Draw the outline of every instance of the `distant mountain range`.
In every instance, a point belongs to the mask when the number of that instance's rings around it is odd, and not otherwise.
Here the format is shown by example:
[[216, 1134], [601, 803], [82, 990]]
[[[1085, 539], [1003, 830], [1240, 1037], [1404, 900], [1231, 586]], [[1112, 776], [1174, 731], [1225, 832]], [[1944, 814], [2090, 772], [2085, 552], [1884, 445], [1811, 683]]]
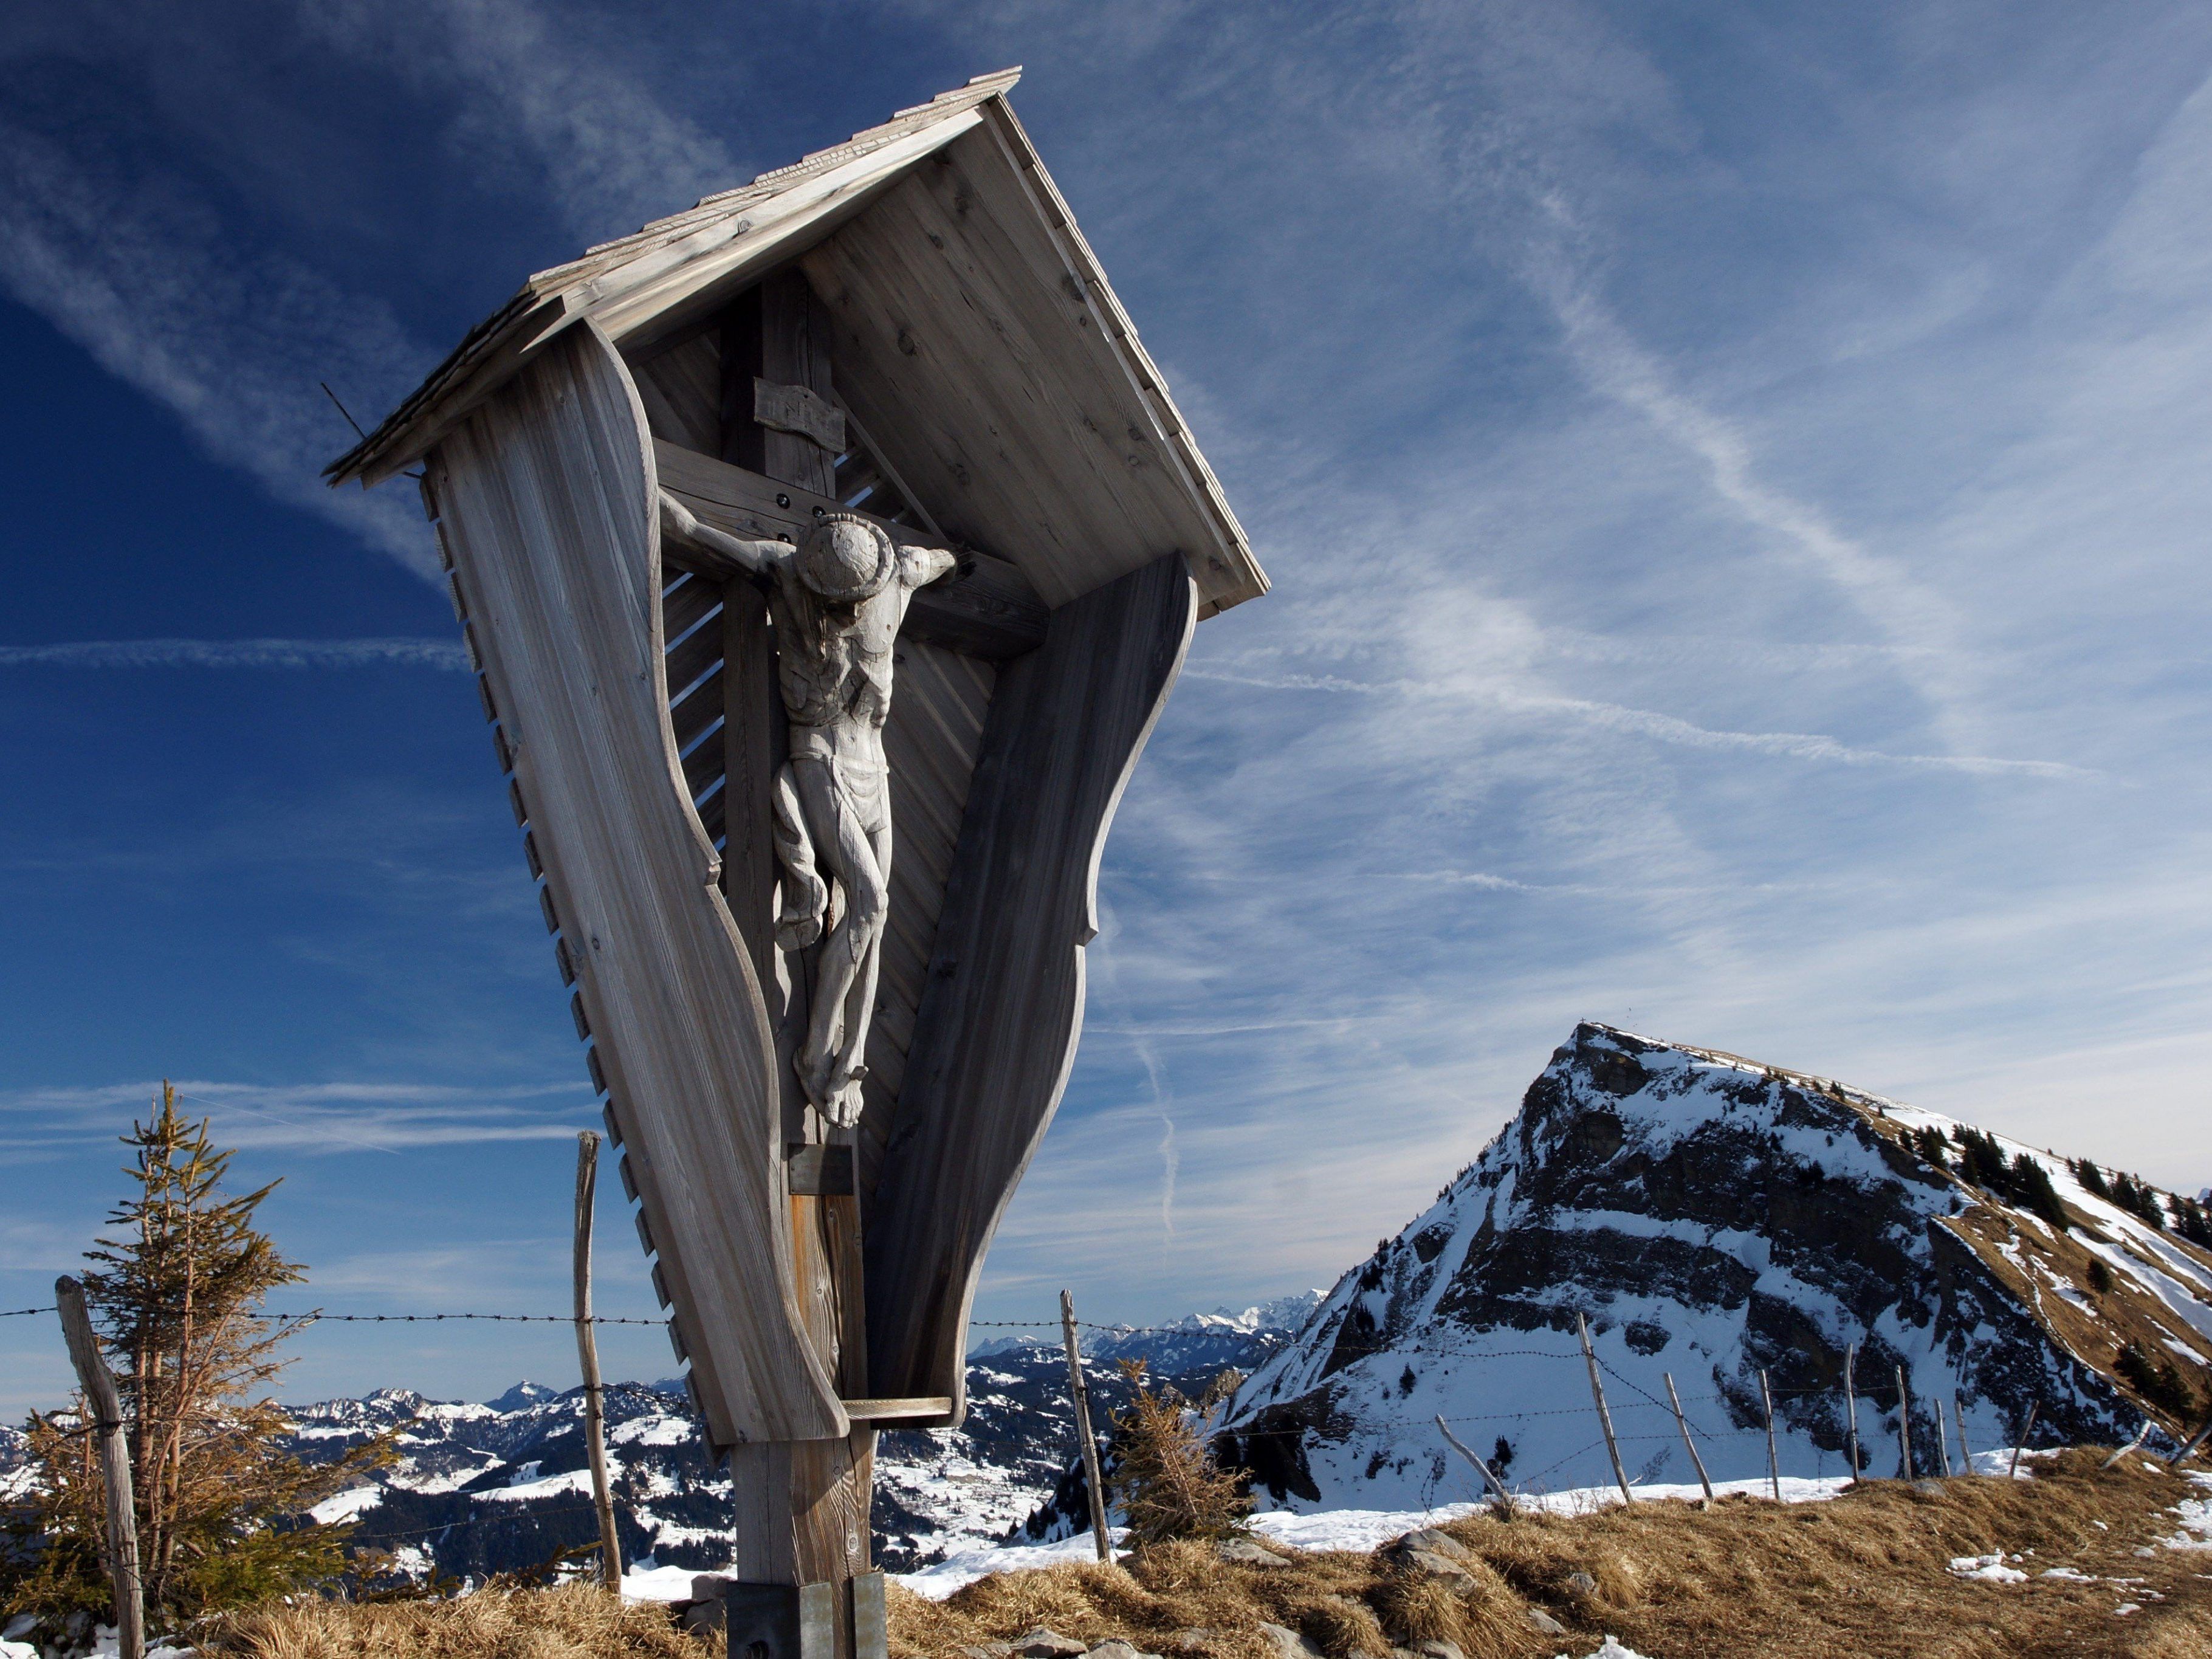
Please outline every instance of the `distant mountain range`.
[[2212, 1401], [2212, 1231], [2201, 1203], [1821, 1078], [1583, 1024], [1528, 1091], [1519, 1114], [1425, 1212], [1339, 1282], [1295, 1340], [1260, 1367], [1234, 1398], [1217, 1445], [1274, 1502], [1297, 1508], [1411, 1508], [1479, 1495], [1479, 1476], [1448, 1448], [1433, 1419], [1532, 1490], [1597, 1486], [1613, 1479], [1576, 1330], [1586, 1317], [1627, 1470], [1642, 1480], [1694, 1479], [1665, 1393], [1670, 1373], [1714, 1478], [1764, 1475], [1767, 1467], [1761, 1374], [1773, 1397], [1778, 1456], [1784, 1474], [1840, 1474], [1846, 1458], [1845, 1360], [1853, 1346], [1863, 1465], [1871, 1475], [1899, 1472], [1898, 1371], [1905, 1373], [1916, 1473], [1938, 1473], [1963, 1431], [1973, 1450], [2011, 1443], [2034, 1406], [2036, 1443], [2125, 1440], [2148, 1417], [2169, 1433], [2186, 1433]]
[[[526, 1568], [596, 1537], [581, 1427], [581, 1394], [524, 1381], [489, 1403], [440, 1402], [398, 1389], [295, 1409], [293, 1446], [308, 1457], [333, 1456], [380, 1432], [398, 1430], [400, 1460], [319, 1507], [319, 1518], [354, 1521], [358, 1539], [392, 1552], [401, 1571], [464, 1579]], [[960, 1430], [887, 1432], [878, 1442], [874, 1514], [877, 1561], [891, 1571], [913, 1571], [955, 1548], [1008, 1536], [1052, 1497], [1078, 1453], [1060, 1339], [1042, 1333], [994, 1341], [970, 1361], [969, 1415]], [[678, 1382], [610, 1385], [605, 1404], [619, 1529], [627, 1563], [712, 1568], [727, 1565], [729, 1478], [709, 1463]], [[1289, 1322], [1309, 1314], [1322, 1295], [1317, 1290], [1249, 1310], [1189, 1316], [1158, 1329], [1085, 1329], [1083, 1342], [1097, 1410], [1110, 1414], [1127, 1396], [1115, 1361], [1145, 1355], [1156, 1375], [1196, 1390], [1225, 1366], [1249, 1370], [1290, 1341]]]

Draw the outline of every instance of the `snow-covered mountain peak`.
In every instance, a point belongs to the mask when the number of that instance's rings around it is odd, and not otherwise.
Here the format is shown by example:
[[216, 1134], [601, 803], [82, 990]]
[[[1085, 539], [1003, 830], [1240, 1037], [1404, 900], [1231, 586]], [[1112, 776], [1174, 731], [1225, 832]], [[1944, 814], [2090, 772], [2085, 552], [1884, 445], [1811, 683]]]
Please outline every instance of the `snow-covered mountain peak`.
[[[2212, 1355], [2212, 1252], [2174, 1235], [2185, 1210], [2169, 1197], [2090, 1171], [2102, 1197], [2064, 1159], [1820, 1077], [1585, 1023], [1529, 1087], [1519, 1114], [1425, 1212], [1335, 1286], [1297, 1339], [1249, 1378], [1230, 1412], [1232, 1454], [1283, 1501], [1384, 1508], [1461, 1495], [1473, 1472], [1452, 1458], [1431, 1420], [1439, 1414], [1534, 1486], [1591, 1484], [1607, 1472], [1575, 1330], [1588, 1318], [1631, 1470], [1688, 1472], [1663, 1389], [1673, 1376], [1716, 1476], [1765, 1473], [1761, 1372], [1774, 1390], [1784, 1474], [1836, 1473], [1846, 1443], [1842, 1370], [1855, 1347], [1865, 1439], [1897, 1462], [1895, 1376], [1904, 1370], [1925, 1468], [1943, 1455], [1927, 1403], [1937, 1401], [1984, 1448], [2014, 1433], [2033, 1400], [2052, 1434], [2085, 1439], [2133, 1427], [2169, 1357]], [[2115, 1381], [2130, 1350], [2148, 1366], [2149, 1389]]]

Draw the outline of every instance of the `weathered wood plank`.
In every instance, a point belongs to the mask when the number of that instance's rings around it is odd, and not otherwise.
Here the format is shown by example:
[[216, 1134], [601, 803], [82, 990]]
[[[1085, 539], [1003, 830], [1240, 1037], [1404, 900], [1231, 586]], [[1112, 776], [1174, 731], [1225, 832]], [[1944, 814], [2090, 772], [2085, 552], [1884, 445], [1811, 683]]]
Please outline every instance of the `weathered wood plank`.
[[895, 692], [885, 734], [896, 845], [875, 1018], [868, 1040], [862, 1121], [856, 1140], [863, 1206], [872, 1200], [879, 1151], [897, 1104], [917, 1010], [926, 988], [928, 967], [997, 674], [994, 665], [917, 641], [902, 641], [896, 653]]
[[[915, 592], [901, 637], [912, 637], [986, 659], [1001, 659], [1032, 649], [1043, 640], [1047, 611], [1042, 601], [1018, 567], [986, 553], [967, 551], [956, 574]], [[663, 441], [655, 446], [661, 483], [703, 521], [734, 535], [762, 538], [793, 538], [823, 513], [851, 511], [834, 498], [803, 489]], [[719, 578], [735, 578], [739, 573], [721, 569], [700, 549], [672, 550], [672, 556]], [[863, 512], [905, 541], [916, 540], [915, 532]]]
[[994, 1229], [1058, 1104], [1080, 1030], [1085, 946], [1094, 935], [1097, 866], [1115, 804], [1179, 670], [1194, 621], [1196, 593], [1182, 556], [1176, 554], [1055, 611], [1045, 645], [1000, 670], [894, 1122], [882, 1159], [866, 1245], [872, 1395], [887, 1398], [946, 1394], [964, 1409], [964, 1334], [976, 1279]]
[[732, 302], [722, 322], [719, 441], [705, 449], [728, 463], [818, 495], [833, 489], [836, 451], [780, 422], [758, 419], [762, 385], [787, 391], [800, 398], [810, 393], [833, 416], [830, 318], [802, 275], [794, 269], [772, 274]]
[[941, 1419], [951, 1415], [953, 1401], [947, 1396], [903, 1399], [851, 1399], [845, 1401], [848, 1417], [856, 1423]]
[[773, 1038], [744, 946], [714, 886], [718, 862], [685, 794], [666, 710], [656, 487], [645, 413], [619, 358], [603, 333], [586, 325], [564, 334], [444, 436], [431, 467], [447, 538], [514, 749], [516, 778], [573, 957], [599, 1063], [618, 1096], [623, 1136], [714, 1440], [839, 1437], [848, 1428], [832, 1380], [814, 1358], [793, 1297], [782, 1170], [783, 1138], [769, 1080]]
[[629, 365], [654, 435], [696, 449], [712, 451], [719, 445], [720, 431], [720, 362], [715, 333], [709, 331], [641, 361], [631, 358]]

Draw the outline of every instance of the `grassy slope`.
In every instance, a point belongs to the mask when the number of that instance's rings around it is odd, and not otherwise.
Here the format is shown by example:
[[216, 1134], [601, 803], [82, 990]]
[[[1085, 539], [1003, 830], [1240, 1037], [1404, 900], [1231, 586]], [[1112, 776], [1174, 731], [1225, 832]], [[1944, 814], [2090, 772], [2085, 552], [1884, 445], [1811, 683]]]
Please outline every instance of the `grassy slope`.
[[[1475, 1557], [1471, 1595], [1394, 1567], [1382, 1554], [1312, 1553], [1269, 1569], [1226, 1565], [1202, 1545], [1165, 1546], [1112, 1567], [1088, 1564], [990, 1577], [938, 1603], [893, 1592], [893, 1659], [960, 1659], [961, 1647], [1012, 1638], [1042, 1623], [1087, 1644], [1121, 1636], [1144, 1651], [1200, 1659], [1275, 1659], [1262, 1620], [1300, 1630], [1336, 1659], [1444, 1638], [1474, 1659], [1589, 1654], [1608, 1632], [1651, 1659], [1998, 1659], [2057, 1655], [2168, 1659], [2212, 1653], [2212, 1550], [2160, 1547], [2179, 1531], [2172, 1506], [2205, 1491], [2132, 1456], [2111, 1473], [2097, 1472], [2104, 1453], [2079, 1449], [2041, 1464], [2035, 1481], [1964, 1479], [1917, 1487], [1875, 1481], [1824, 1504], [1782, 1505], [1737, 1497], [1705, 1511], [1671, 1500], [1576, 1516], [1461, 1521], [1446, 1528]], [[550, 1591], [487, 1592], [454, 1601], [359, 1606], [324, 1602], [242, 1614], [201, 1638], [210, 1659], [703, 1659], [717, 1650], [674, 1632], [665, 1609], [648, 1604], [619, 1607], [593, 1589], [574, 1586]], [[2027, 1583], [1964, 1582], [1948, 1571], [1954, 1557], [2019, 1553]], [[1528, 1623], [1529, 1607], [1543, 1608], [1570, 1633], [1540, 1637]], [[2049, 1580], [2036, 1575], [2060, 1566], [2100, 1582]]]

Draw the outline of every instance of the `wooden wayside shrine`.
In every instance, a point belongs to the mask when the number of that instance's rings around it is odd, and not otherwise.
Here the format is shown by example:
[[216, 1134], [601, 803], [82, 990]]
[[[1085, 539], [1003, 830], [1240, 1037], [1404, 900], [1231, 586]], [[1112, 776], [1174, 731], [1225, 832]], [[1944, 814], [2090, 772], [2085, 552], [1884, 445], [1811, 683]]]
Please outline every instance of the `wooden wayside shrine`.
[[1117, 799], [1175, 680], [1195, 622], [1266, 591], [1266, 578], [1128, 319], [1007, 103], [1009, 70], [533, 277], [329, 475], [370, 485], [417, 466], [545, 920], [696, 1410], [735, 1483], [735, 1579], [726, 1601], [732, 1652], [765, 1659], [881, 1659], [883, 1579], [870, 1571], [869, 1477], [878, 1429], [960, 1422], [969, 1309], [992, 1232], [1060, 1100], [1079, 1036], [1099, 857]]

